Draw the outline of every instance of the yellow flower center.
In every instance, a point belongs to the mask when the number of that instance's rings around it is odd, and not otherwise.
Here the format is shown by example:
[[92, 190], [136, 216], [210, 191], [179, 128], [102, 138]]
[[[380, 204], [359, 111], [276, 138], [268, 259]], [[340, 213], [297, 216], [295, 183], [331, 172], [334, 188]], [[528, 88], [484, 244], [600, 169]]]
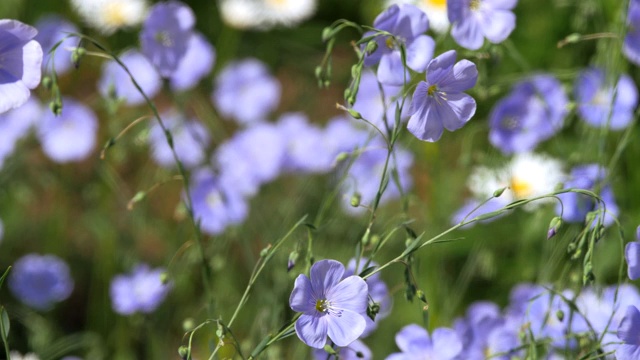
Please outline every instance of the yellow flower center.
[[423, 3], [428, 6], [432, 7], [436, 7], [442, 9], [446, 9], [446, 5], [447, 1], [445, 0], [423, 0]]
[[437, 90], [437, 86], [435, 84], [428, 87], [427, 92], [428, 96], [433, 96], [434, 94]]
[[478, 10], [480, 8], [481, 0], [471, 0], [470, 3], [470, 9], [473, 11]]
[[532, 187], [530, 182], [515, 177], [511, 179], [510, 189], [514, 192], [516, 199], [520, 199], [528, 197], [532, 192]]
[[319, 299], [321, 300], [317, 300], [316, 303], [315, 307], [318, 312], [327, 312], [330, 305], [329, 301], [325, 299]]
[[127, 21], [126, 11], [116, 2], [106, 4], [104, 11], [104, 18], [106, 23], [113, 27], [120, 27], [126, 25]]
[[395, 47], [395, 43], [392, 37], [388, 37], [385, 41], [386, 46], [390, 49], [394, 49]]

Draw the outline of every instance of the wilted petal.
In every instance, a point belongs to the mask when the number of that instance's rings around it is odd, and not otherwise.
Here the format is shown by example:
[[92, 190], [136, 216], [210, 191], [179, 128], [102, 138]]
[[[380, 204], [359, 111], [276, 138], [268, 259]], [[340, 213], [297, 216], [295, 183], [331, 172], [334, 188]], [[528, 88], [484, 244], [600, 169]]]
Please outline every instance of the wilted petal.
[[298, 336], [304, 343], [311, 347], [321, 349], [325, 346], [328, 329], [327, 315], [321, 315], [317, 316], [304, 314], [296, 321], [295, 329]]
[[314, 299], [313, 289], [310, 281], [305, 274], [301, 274], [296, 278], [294, 288], [291, 294], [289, 303], [292, 310], [298, 312], [302, 312], [307, 313], [315, 311], [315, 301], [318, 299]]
[[328, 324], [328, 335], [335, 344], [342, 347], [346, 346], [357, 339], [364, 332], [366, 324], [362, 315], [358, 313], [347, 310], [342, 310], [341, 316], [333, 316], [329, 315], [325, 317]]

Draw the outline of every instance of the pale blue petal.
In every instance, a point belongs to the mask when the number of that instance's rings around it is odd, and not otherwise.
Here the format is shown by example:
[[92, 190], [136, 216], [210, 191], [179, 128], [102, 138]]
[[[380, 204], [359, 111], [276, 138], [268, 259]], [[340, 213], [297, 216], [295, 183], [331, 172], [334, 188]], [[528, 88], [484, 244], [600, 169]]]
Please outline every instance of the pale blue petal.
[[320, 299], [314, 298], [312, 286], [310, 281], [305, 274], [300, 274], [295, 281], [294, 288], [291, 294], [289, 302], [291, 309], [297, 312], [309, 313], [313, 313], [317, 311], [315, 308], [315, 302]]
[[415, 324], [411, 324], [402, 328], [401, 331], [396, 334], [395, 339], [397, 345], [404, 353], [413, 354], [418, 354], [430, 351], [432, 347], [432, 343], [429, 337], [427, 330]]
[[462, 352], [462, 343], [458, 335], [454, 330], [446, 328], [438, 328], [433, 331], [432, 338], [433, 350], [439, 360], [440, 359], [445, 360], [452, 359]]
[[483, 45], [484, 39], [482, 29], [479, 23], [474, 19], [470, 18], [454, 23], [451, 30], [451, 34], [455, 41], [461, 46], [470, 50], [477, 50]]
[[441, 84], [444, 78], [445, 80], [450, 74], [455, 64], [456, 59], [457, 55], [455, 50], [450, 50], [442, 54], [431, 60], [427, 68], [427, 75], [426, 77], [428, 85]]
[[321, 349], [325, 346], [328, 328], [327, 315], [322, 315], [316, 316], [303, 314], [296, 322], [295, 327], [296, 332], [301, 341], [311, 347]]
[[634, 305], [630, 305], [625, 309], [625, 314], [621, 321], [617, 330], [617, 335], [619, 339], [623, 340], [626, 344], [640, 346], [640, 312]]
[[339, 284], [328, 290], [326, 294], [327, 298], [334, 308], [348, 310], [358, 313], [362, 313], [366, 311], [368, 303], [368, 287], [366, 282], [358, 276], [351, 276], [342, 280]]
[[41, 70], [43, 54], [40, 44], [37, 41], [33, 40], [25, 44], [22, 49], [22, 62], [23, 68], [22, 81], [28, 89], [33, 89], [39, 85], [41, 77]]
[[325, 317], [328, 324], [328, 334], [330, 339], [338, 346], [343, 347], [348, 345], [360, 337], [364, 331], [366, 326], [365, 320], [361, 314], [347, 310], [343, 310], [339, 316], [334, 316], [330, 314]]
[[624, 344], [619, 346], [616, 350], [615, 354], [617, 360], [636, 360], [640, 359], [640, 346], [634, 345], [624, 345]]
[[430, 37], [426, 35], [420, 35], [409, 44], [408, 45], [406, 50], [407, 62], [408, 67], [417, 72], [424, 72], [429, 62], [433, 57], [435, 46], [435, 41]]
[[30, 93], [29, 89], [20, 81], [6, 83], [2, 83], [3, 78], [4, 79], [2, 71], [0, 69], [0, 114], [14, 108], [16, 108], [23, 104], [29, 99]]
[[492, 10], [491, 12], [487, 11], [481, 19], [481, 26], [485, 37], [493, 43], [499, 43], [505, 40], [511, 33], [514, 30], [516, 21], [515, 16], [511, 11]]
[[[400, 52], [398, 51], [393, 51], [382, 56], [378, 67], [377, 76], [380, 83], [399, 86], [403, 85], [406, 71], [403, 65]], [[406, 80], [410, 81], [410, 77], [407, 73]]]
[[344, 267], [340, 262], [333, 260], [322, 260], [315, 263], [310, 270], [311, 283], [314, 295], [318, 299], [326, 299], [326, 293], [340, 282], [344, 273]]
[[483, 0], [483, 5], [485, 5], [493, 9], [502, 9], [507, 10], [512, 9], [516, 6], [517, 0]]
[[640, 278], [640, 242], [631, 242], [626, 245], [625, 250], [625, 256], [628, 266], [628, 275], [631, 280], [635, 280]]
[[461, 92], [469, 89], [475, 86], [478, 76], [478, 72], [476, 66], [473, 62], [463, 59], [456, 63], [453, 68], [453, 71], [449, 72], [439, 83], [438, 90], [445, 92]]
[[432, 142], [437, 141], [441, 136], [443, 132], [443, 127], [442, 123], [433, 110], [434, 102], [430, 99], [426, 99], [427, 105], [423, 106], [419, 111], [412, 115], [407, 125], [407, 128], [413, 135], [422, 140]]
[[445, 128], [450, 131], [456, 130], [462, 127], [466, 122], [470, 120], [475, 113], [476, 107], [476, 101], [470, 96], [463, 93], [451, 93], [446, 95], [446, 101], [439, 102], [434, 102], [434, 107], [440, 120]]

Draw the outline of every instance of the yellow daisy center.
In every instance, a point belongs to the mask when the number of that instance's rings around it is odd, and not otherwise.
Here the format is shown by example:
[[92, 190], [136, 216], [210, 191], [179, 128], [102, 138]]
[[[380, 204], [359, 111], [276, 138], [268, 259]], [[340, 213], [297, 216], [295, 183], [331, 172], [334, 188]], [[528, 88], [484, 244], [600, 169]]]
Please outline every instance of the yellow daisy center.
[[105, 7], [104, 12], [104, 16], [105, 22], [111, 26], [116, 27], [120, 27], [127, 24], [127, 20], [126, 11], [117, 3], [108, 3]]
[[514, 177], [511, 181], [510, 188], [514, 192], [516, 199], [520, 199], [528, 197], [532, 192], [532, 187], [530, 182]]
[[446, 9], [446, 5], [447, 1], [445, 0], [423, 0], [423, 2], [426, 6], [438, 8], [442, 9]]

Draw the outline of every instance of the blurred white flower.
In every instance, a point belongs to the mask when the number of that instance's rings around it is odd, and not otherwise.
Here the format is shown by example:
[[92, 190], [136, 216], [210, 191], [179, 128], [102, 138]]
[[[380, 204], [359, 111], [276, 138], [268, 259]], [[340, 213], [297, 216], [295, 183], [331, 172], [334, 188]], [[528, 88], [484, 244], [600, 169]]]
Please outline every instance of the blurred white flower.
[[32, 353], [28, 353], [23, 356], [22, 354], [17, 351], [11, 351], [10, 354], [10, 358], [13, 360], [39, 360], [38, 356]]
[[406, 3], [413, 4], [425, 12], [429, 20], [429, 28], [438, 33], [445, 33], [448, 29], [450, 24], [448, 19], [447, 8], [447, 0], [388, 0], [386, 3], [387, 7], [393, 4]]
[[317, 5], [317, 0], [220, 0], [220, 9], [223, 20], [230, 26], [242, 29], [251, 29], [266, 30], [281, 25], [289, 27], [295, 26], [301, 22], [311, 17], [315, 12]]
[[147, 4], [145, 0], [71, 0], [73, 7], [81, 17], [85, 23], [99, 31], [103, 34], [108, 35], [121, 28], [134, 26], [139, 24], [144, 20], [147, 9]]

